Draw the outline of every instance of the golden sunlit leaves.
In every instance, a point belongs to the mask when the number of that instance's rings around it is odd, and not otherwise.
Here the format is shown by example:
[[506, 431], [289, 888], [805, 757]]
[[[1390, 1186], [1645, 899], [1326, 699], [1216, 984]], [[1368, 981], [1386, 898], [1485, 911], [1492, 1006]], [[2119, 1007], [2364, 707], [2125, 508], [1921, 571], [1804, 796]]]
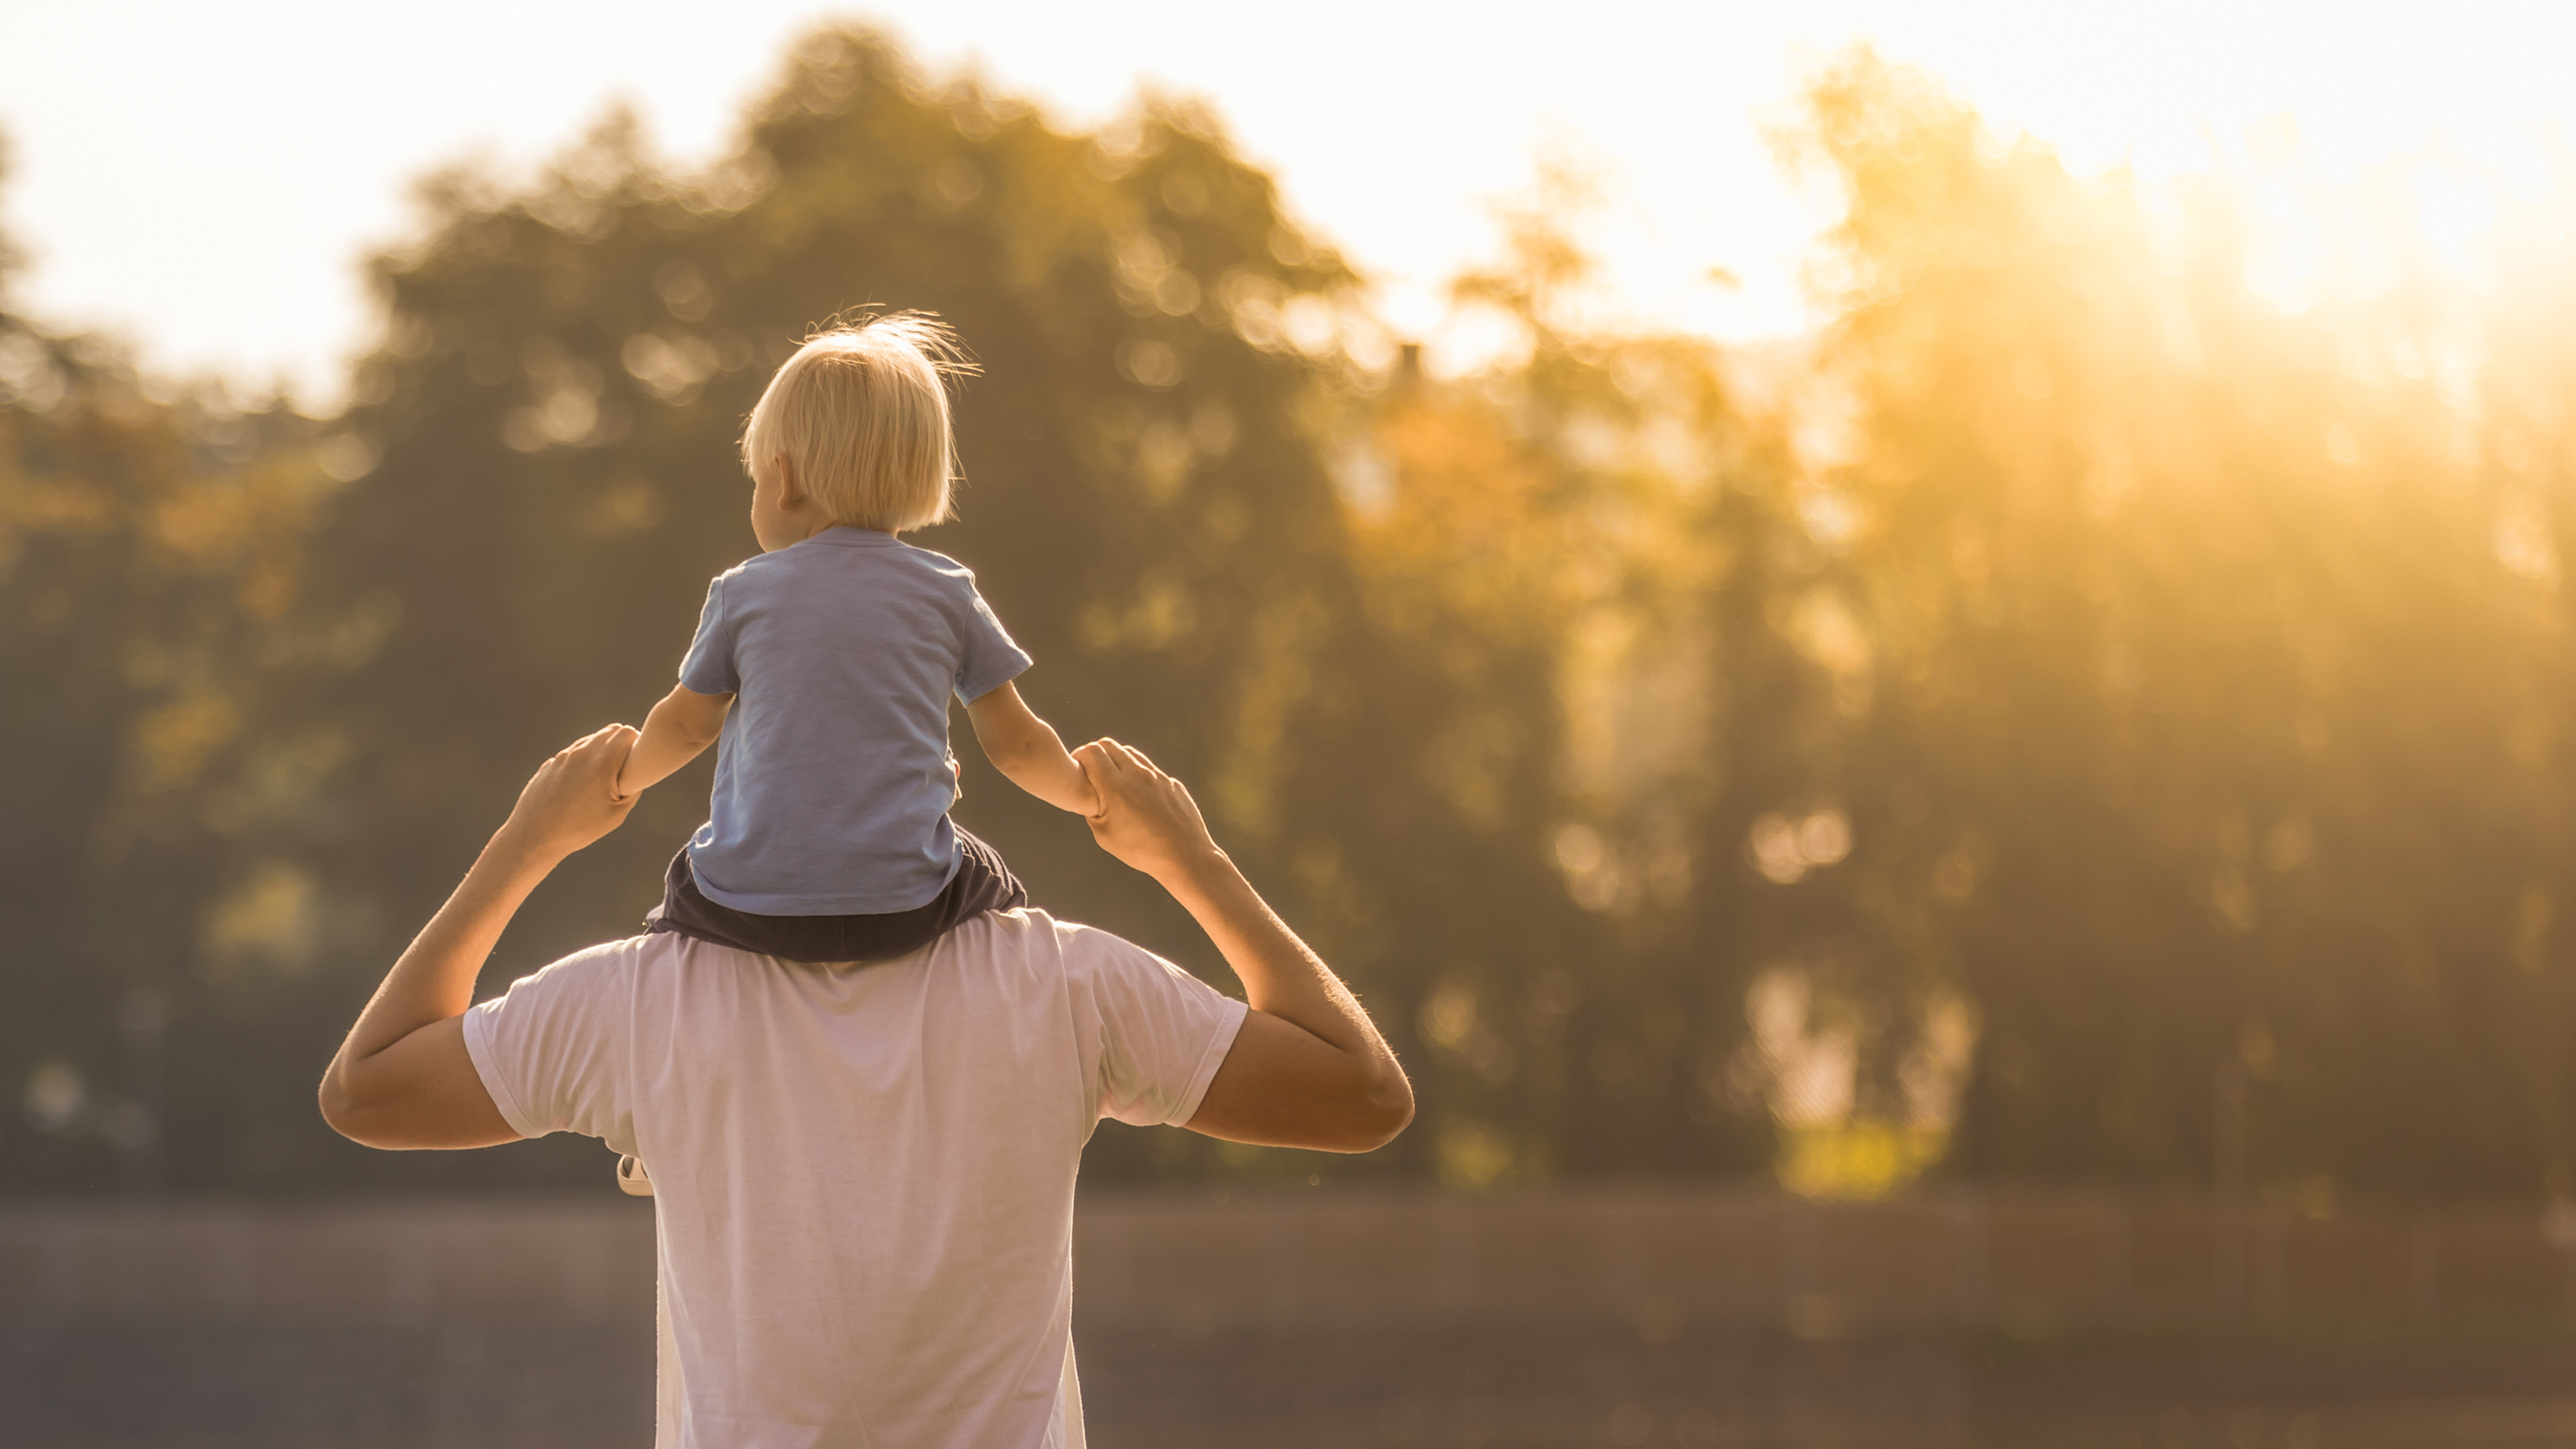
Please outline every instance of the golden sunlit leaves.
[[239, 706], [221, 695], [203, 694], [175, 699], [145, 713], [136, 723], [134, 740], [139, 765], [152, 788], [172, 791], [194, 783], [212, 755], [238, 737], [243, 721]]
[[1288, 594], [1267, 601], [1252, 621], [1245, 665], [1237, 681], [1232, 710], [1221, 726], [1223, 764], [1209, 786], [1219, 817], [1256, 840], [1270, 838], [1278, 827], [1279, 792], [1301, 763], [1291, 729], [1310, 692], [1313, 675], [1311, 661], [1331, 622], [1329, 612], [1312, 595]]
[[[2500, 954], [2529, 982], [2555, 981], [2545, 888], [2523, 886], [2532, 859], [2556, 859], [2557, 721], [2570, 706], [2557, 575], [2572, 500], [2529, 468], [2533, 436], [2567, 438], [2567, 348], [2524, 330], [2567, 263], [2525, 253], [2533, 278], [2495, 324], [2459, 289], [2419, 268], [2289, 313], [2248, 263], [2247, 219], [2221, 182], [2148, 201], [2125, 176], [2074, 177], [2039, 143], [2000, 140], [1934, 81], [1860, 53], [1826, 72], [1784, 148], [1832, 177], [1847, 205], [1814, 282], [1837, 311], [1820, 358], [1842, 444], [1816, 458], [1862, 516], [1842, 554], [1850, 629], [1776, 601], [1784, 630], [1834, 675], [1892, 675], [1901, 687], [1855, 703], [1870, 743], [1855, 767], [1931, 781], [1940, 827], [1884, 864], [1841, 866], [1858, 883], [1887, 870], [1887, 899], [1940, 901], [1945, 922], [1917, 947], [1953, 966], [1987, 1013], [1988, 1091], [1967, 1126], [1971, 1162], [2193, 1164], [2209, 1055], [2187, 1025], [2225, 1002], [2263, 1022], [2264, 1112], [2307, 1114], [2308, 1136], [2261, 1138], [2266, 1170], [2406, 1177], [2445, 1139], [2439, 1108], [2383, 1090], [2391, 1060], [2431, 1063], [2430, 1031], [2501, 1054], [2529, 1138], [2484, 1160], [2557, 1155], [2567, 1113], [2549, 1063], [2576, 1046], [2563, 1029], [2529, 1030], [2529, 986], [2499, 982]], [[1799, 871], [1788, 814], [1773, 815], [1749, 857], [1773, 879]], [[2401, 1120], [2427, 1155], [2398, 1161], [2382, 1151]], [[2070, 1111], [2067, 1092], [2103, 1092], [2101, 1110]]]
[[[0, 692], [0, 735], [15, 766], [0, 777], [0, 807], [19, 845], [4, 854], [13, 928], [34, 945], [0, 982], [11, 1011], [56, 1043], [87, 1040], [102, 1021], [159, 1023], [195, 965], [254, 957], [288, 967], [305, 960], [293, 880], [264, 873], [200, 927], [230, 853], [252, 835], [308, 830], [332, 761], [312, 750], [293, 760], [260, 726], [306, 665], [327, 665], [327, 650], [299, 614], [310, 530], [342, 482], [367, 471], [352, 434], [330, 434], [276, 402], [248, 410], [215, 385], [183, 389], [136, 378], [113, 349], [89, 338], [41, 338], [0, 317], [0, 559], [0, 652], [13, 686]], [[131, 1149], [154, 1138], [156, 1104], [91, 1099], [78, 1063], [51, 1058], [31, 1099], [39, 1125], [51, 1132], [99, 1131]]]
[[59, 478], [33, 481], [13, 473], [0, 476], [5, 493], [0, 493], [0, 507], [5, 507], [5, 518], [0, 523], [12, 531], [89, 532], [106, 529], [118, 521], [120, 510], [116, 499], [107, 489], [82, 480]]
[[282, 973], [298, 973], [311, 963], [317, 943], [320, 889], [310, 874], [289, 861], [263, 861], [229, 893], [218, 900], [207, 914], [202, 937], [209, 973], [218, 981], [235, 980], [252, 967], [263, 967]]
[[[2124, 176], [2075, 176], [2040, 142], [1999, 136], [1930, 78], [1856, 55], [1826, 71], [1782, 146], [1847, 203], [1810, 277], [1827, 319], [1816, 335], [1748, 349], [1596, 326], [1580, 169], [1552, 163], [1455, 299], [1509, 339], [1476, 374], [1431, 377], [1204, 111], [1153, 98], [1096, 135], [1067, 134], [969, 79], [928, 77], [882, 37], [842, 29], [806, 42], [736, 153], [695, 174], [665, 168], [613, 121], [527, 186], [461, 171], [434, 182], [425, 238], [378, 264], [388, 324], [336, 424], [155, 396], [71, 342], [0, 328], [0, 630], [84, 695], [72, 730], [22, 704], [16, 726], [124, 793], [70, 809], [114, 882], [194, 869], [154, 948], [225, 980], [277, 985], [319, 955], [340, 896], [409, 899], [517, 781], [538, 733], [639, 708], [682, 640], [706, 577], [744, 549], [732, 431], [788, 337], [830, 309], [873, 299], [946, 311], [993, 364], [959, 402], [965, 518], [926, 541], [967, 561], [1036, 655], [1048, 714], [1151, 743], [1296, 921], [1370, 989], [1425, 1087], [1405, 1169], [1477, 1189], [1587, 1172], [1772, 1170], [1801, 1192], [1883, 1194], [1931, 1170], [2183, 1183], [2214, 1172], [2212, 1073], [2227, 1073], [2246, 1172], [2302, 1203], [2312, 1183], [2511, 1189], [2576, 1156], [2576, 974], [2567, 961], [2568, 550], [2576, 541], [2576, 255], [2546, 206], [2501, 240], [2491, 298], [2401, 268], [2292, 312], [2263, 286], [2248, 215], [2225, 177], [2149, 192]], [[998, 789], [971, 806], [1086, 907], [1147, 912], [1079, 838], [1010, 815]], [[1181, 1147], [1128, 1162], [1260, 1171], [1260, 1152]]]
[[[1472, 403], [1445, 406], [1428, 402], [1398, 408], [1376, 432], [1393, 474], [1382, 506], [1360, 513], [1355, 533], [1364, 557], [1384, 572], [1393, 590], [1419, 589], [1433, 596], [1438, 608], [1488, 620], [1550, 618], [1567, 602], [1585, 574], [1578, 541], [1546, 510], [1549, 481], [1504, 434], [1495, 414]], [[1400, 622], [1407, 606], [1397, 597], [1388, 601]]]

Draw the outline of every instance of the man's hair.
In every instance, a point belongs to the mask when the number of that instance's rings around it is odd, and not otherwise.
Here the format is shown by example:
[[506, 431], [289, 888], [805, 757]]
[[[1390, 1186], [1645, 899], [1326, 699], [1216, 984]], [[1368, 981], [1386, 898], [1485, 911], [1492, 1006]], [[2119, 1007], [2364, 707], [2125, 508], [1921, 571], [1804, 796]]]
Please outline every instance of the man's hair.
[[781, 366], [748, 418], [741, 442], [743, 463], [759, 477], [779, 455], [791, 460], [801, 487], [835, 523], [891, 531], [925, 527], [951, 517], [951, 485], [957, 471], [946, 379], [976, 371], [949, 328], [931, 313], [899, 312], [848, 323], [836, 321], [813, 335]]

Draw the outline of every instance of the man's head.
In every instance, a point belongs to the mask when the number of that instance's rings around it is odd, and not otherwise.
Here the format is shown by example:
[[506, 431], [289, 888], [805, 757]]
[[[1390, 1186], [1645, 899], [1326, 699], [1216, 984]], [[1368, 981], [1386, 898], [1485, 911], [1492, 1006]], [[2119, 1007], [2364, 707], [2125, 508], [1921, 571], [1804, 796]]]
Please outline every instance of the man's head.
[[758, 494], [775, 491], [785, 478], [826, 522], [895, 532], [927, 526], [950, 517], [955, 460], [946, 378], [973, 371], [949, 329], [932, 315], [905, 311], [830, 329], [812, 336], [782, 365], [749, 417], [742, 439], [742, 461], [756, 483], [755, 527], [761, 522]]

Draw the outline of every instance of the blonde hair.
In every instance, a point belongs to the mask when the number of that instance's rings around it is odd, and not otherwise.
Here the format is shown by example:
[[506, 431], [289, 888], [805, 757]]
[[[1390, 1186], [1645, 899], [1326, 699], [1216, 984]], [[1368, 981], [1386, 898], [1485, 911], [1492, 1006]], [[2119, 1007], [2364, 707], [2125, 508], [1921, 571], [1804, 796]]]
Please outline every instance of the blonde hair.
[[791, 461], [802, 488], [835, 523], [891, 531], [925, 527], [951, 517], [951, 486], [957, 471], [946, 379], [976, 371], [949, 328], [930, 313], [900, 312], [849, 323], [835, 322], [813, 335], [781, 366], [748, 418], [741, 442], [743, 465], [757, 476], [780, 455]]

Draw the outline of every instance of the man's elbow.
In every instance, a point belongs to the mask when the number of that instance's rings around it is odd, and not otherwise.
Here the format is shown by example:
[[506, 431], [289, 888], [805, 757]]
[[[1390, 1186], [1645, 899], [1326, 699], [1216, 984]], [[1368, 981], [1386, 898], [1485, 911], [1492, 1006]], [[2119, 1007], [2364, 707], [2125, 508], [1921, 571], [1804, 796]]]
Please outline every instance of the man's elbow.
[[381, 1129], [381, 1114], [371, 1110], [372, 1104], [336, 1069], [325, 1075], [318, 1092], [318, 1104], [323, 1121], [342, 1137], [367, 1147], [386, 1148], [401, 1145], [385, 1140]]
[[317, 1103], [321, 1117], [327, 1126], [340, 1135], [351, 1140], [360, 1140], [354, 1128], [361, 1117], [352, 1096], [334, 1073], [325, 1076], [317, 1092]]
[[1409, 1084], [1400, 1074], [1390, 1082], [1372, 1083], [1357, 1096], [1343, 1116], [1338, 1140], [1325, 1149], [1350, 1154], [1371, 1152], [1392, 1142], [1412, 1122], [1416, 1108]]
[[1372, 1150], [1389, 1144], [1413, 1122], [1416, 1110], [1414, 1097], [1408, 1081], [1399, 1074], [1376, 1102], [1376, 1134], [1365, 1150]]

